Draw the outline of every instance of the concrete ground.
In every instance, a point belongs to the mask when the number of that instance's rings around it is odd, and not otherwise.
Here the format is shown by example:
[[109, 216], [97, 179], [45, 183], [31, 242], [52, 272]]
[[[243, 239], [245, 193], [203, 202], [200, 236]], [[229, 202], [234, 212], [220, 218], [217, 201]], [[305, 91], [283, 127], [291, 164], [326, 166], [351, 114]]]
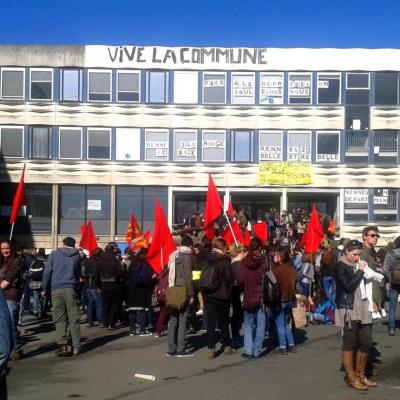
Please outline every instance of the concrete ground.
[[[85, 399], [108, 400], [174, 399], [207, 400], [222, 399], [265, 400], [295, 399], [299, 400], [330, 399], [400, 399], [400, 329], [393, 338], [387, 335], [387, 320], [379, 320], [374, 326], [373, 337], [376, 343], [376, 353], [380, 375], [377, 379], [380, 387], [361, 393], [349, 388], [343, 381], [343, 374], [340, 370], [340, 355], [341, 339], [336, 326], [310, 326], [297, 332], [298, 353], [286, 356], [275, 354], [268, 347], [265, 355], [258, 359], [249, 361], [241, 358], [240, 354], [228, 356], [220, 355], [215, 360], [208, 360], [204, 333], [188, 336], [189, 345], [195, 352], [195, 356], [190, 358], [166, 357], [167, 337], [157, 339], [153, 337], [128, 337], [128, 328], [121, 328], [110, 333], [98, 328], [88, 328], [82, 321], [83, 354], [68, 358], [58, 358], [54, 356], [54, 329], [50, 319], [39, 323], [28, 317], [23, 327], [26, 342], [23, 360], [9, 363], [10, 371], [7, 379], [9, 400]], [[135, 378], [134, 373], [149, 374], [156, 376], [155, 381], [147, 381]]]

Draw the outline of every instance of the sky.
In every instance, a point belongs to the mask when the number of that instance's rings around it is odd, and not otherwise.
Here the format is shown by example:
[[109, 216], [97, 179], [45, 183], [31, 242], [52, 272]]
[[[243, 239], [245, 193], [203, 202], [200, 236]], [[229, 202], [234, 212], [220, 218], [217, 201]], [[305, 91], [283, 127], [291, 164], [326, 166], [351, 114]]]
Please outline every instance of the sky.
[[214, 0], [113, 0], [0, 0], [0, 44], [75, 44], [189, 46], [210, 47], [278, 47], [399, 48], [400, 44], [400, 0], [333, 0], [329, 1], [319, 0], [226, 0], [222, 1]]

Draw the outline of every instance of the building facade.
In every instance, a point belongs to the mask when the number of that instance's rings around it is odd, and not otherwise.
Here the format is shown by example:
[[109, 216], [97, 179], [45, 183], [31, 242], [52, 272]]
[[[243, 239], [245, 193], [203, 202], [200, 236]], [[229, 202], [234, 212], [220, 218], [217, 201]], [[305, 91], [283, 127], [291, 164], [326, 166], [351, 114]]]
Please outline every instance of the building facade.
[[[172, 225], [190, 217], [195, 210], [204, 210], [208, 178], [210, 172], [227, 205], [230, 197], [235, 207], [245, 207], [254, 219], [259, 219], [267, 209], [285, 210], [317, 204], [319, 210], [327, 213], [337, 220], [341, 236], [359, 237], [361, 228], [368, 223], [380, 225], [383, 236], [388, 240], [400, 234], [399, 193], [400, 182], [398, 134], [400, 127], [399, 89], [400, 49], [281, 49], [108, 46], [0, 46], [0, 149], [1, 153], [0, 226], [3, 235], [10, 231], [8, 220], [14, 193], [25, 161], [28, 198], [26, 213], [17, 219], [14, 235], [22, 241], [53, 249], [66, 234], [79, 237], [80, 225], [91, 219], [100, 241], [123, 240], [130, 213], [134, 212], [143, 229], [152, 228], [155, 195], [168, 213], [168, 221]], [[307, 180], [302, 180], [299, 170], [306, 167]]]

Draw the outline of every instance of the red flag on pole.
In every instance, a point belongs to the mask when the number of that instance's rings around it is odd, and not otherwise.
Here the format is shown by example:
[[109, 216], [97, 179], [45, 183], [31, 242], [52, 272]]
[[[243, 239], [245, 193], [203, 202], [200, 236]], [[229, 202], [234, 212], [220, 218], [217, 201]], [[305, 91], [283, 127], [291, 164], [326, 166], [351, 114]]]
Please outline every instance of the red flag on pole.
[[223, 209], [223, 205], [211, 175], [209, 175], [209, 179], [207, 196], [205, 209], [204, 224], [204, 233], [208, 240], [212, 240], [215, 236], [215, 230], [213, 225], [215, 220], [220, 216]]
[[91, 220], [89, 220], [85, 229], [82, 235], [79, 245], [82, 249], [89, 251], [89, 254], [92, 255], [94, 250], [98, 247], [94, 231], [93, 229]]
[[[221, 234], [221, 237], [230, 245], [234, 244], [236, 238], [236, 240], [238, 244], [242, 244], [243, 242], [243, 235], [238, 222], [237, 220], [236, 220], [231, 223], [232, 230], [227, 226]], [[232, 236], [232, 231], [233, 231], [233, 235]], [[234, 234], [235, 238], [233, 237]]]
[[10, 218], [10, 224], [13, 224], [18, 216], [19, 210], [22, 206], [26, 206], [27, 203], [26, 198], [26, 194], [24, 182], [25, 169], [26, 165], [24, 164], [22, 172], [18, 186], [14, 197], [13, 202], [12, 210]]
[[253, 224], [252, 229], [254, 233], [255, 237], [257, 237], [262, 240], [263, 244], [267, 244], [266, 243], [268, 239], [268, 230], [267, 223], [268, 222], [264, 221], [260, 223]]
[[231, 200], [229, 202], [227, 213], [228, 217], [229, 217], [233, 216], [234, 212], [234, 210]]
[[133, 213], [131, 213], [126, 234], [125, 239], [129, 247], [131, 247], [132, 241], [132, 240], [141, 236], [142, 235], [141, 230], [135, 218]]
[[169, 255], [176, 250], [176, 248], [169, 228], [162, 208], [157, 199], [156, 198], [155, 209], [155, 228], [154, 233], [148, 254], [147, 259], [149, 263], [155, 272], [160, 273], [164, 265], [168, 263]]
[[314, 253], [319, 247], [321, 243], [324, 238], [324, 234], [315, 205], [313, 205], [312, 209], [311, 218], [307, 228], [305, 243], [305, 252], [310, 253]]
[[132, 249], [133, 250], [135, 250], [143, 248], [148, 248], [149, 246], [151, 233], [149, 228], [142, 236], [138, 237], [138, 240], [133, 244]]
[[246, 226], [244, 234], [244, 244], [247, 246], [249, 246], [251, 239], [249, 232]]

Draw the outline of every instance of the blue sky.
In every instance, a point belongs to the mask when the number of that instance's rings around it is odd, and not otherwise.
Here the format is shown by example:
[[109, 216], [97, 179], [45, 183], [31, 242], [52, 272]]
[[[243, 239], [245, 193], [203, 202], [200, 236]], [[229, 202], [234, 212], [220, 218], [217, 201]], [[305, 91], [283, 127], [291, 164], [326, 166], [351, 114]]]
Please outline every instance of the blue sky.
[[117, 45], [121, 44], [183, 46], [260, 47], [361, 47], [372, 48], [389, 47], [400, 48], [400, 0], [339, 0], [335, 1], [285, 0], [232, 0], [226, 1], [194, 0], [113, 0], [2, 0], [0, 16], [0, 44], [104, 44]]

